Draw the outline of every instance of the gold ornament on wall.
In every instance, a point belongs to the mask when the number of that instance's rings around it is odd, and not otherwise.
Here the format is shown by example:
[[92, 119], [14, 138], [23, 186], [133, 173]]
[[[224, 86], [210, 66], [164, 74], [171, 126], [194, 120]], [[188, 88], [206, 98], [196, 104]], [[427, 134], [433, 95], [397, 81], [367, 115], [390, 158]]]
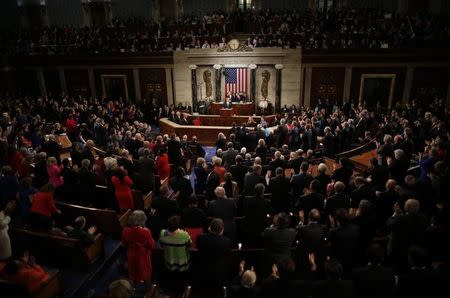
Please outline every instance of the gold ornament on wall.
[[205, 70], [203, 73], [203, 78], [205, 85], [206, 94], [206, 98], [211, 98], [212, 96], [212, 90], [211, 75], [212, 75], [210, 70]]
[[268, 70], [264, 70], [262, 73], [261, 93], [263, 99], [266, 100], [268, 96], [268, 85], [271, 76], [269, 71]]

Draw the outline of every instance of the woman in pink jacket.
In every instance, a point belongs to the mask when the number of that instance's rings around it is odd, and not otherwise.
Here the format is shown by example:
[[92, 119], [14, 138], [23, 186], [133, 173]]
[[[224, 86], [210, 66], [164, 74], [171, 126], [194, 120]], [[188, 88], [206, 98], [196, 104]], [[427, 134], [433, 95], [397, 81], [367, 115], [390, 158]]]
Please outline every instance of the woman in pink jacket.
[[59, 166], [57, 165], [57, 161], [55, 157], [49, 157], [47, 160], [47, 171], [49, 178], [49, 183], [53, 184], [55, 187], [59, 187], [63, 184], [63, 180], [60, 174], [61, 170]]

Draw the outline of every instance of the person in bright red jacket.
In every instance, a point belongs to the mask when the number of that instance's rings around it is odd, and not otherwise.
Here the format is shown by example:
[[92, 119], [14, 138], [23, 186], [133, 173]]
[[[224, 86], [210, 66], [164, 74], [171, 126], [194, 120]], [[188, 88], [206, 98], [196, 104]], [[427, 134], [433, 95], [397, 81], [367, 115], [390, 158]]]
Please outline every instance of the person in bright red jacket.
[[156, 161], [156, 169], [161, 181], [169, 177], [170, 175], [170, 168], [168, 156], [165, 149], [160, 147]]
[[34, 195], [32, 203], [30, 210], [30, 222], [34, 228], [40, 228], [50, 230], [53, 224], [53, 216], [61, 213], [56, 207], [54, 201], [53, 194], [54, 196], [55, 187], [53, 184], [49, 183], [41, 187], [39, 191]]
[[151, 285], [152, 274], [151, 255], [152, 251], [156, 246], [150, 230], [144, 226], [146, 225], [147, 218], [144, 212], [136, 209], [129, 217], [129, 226], [125, 228], [122, 233], [122, 244], [127, 248], [128, 268], [128, 273], [130, 281], [134, 283], [135, 285], [142, 281], [146, 282], [147, 285]]
[[134, 203], [132, 195], [131, 186], [133, 182], [125, 172], [123, 169], [119, 168], [115, 170], [111, 180], [115, 190], [115, 194], [121, 213], [125, 212], [129, 209], [134, 210]]

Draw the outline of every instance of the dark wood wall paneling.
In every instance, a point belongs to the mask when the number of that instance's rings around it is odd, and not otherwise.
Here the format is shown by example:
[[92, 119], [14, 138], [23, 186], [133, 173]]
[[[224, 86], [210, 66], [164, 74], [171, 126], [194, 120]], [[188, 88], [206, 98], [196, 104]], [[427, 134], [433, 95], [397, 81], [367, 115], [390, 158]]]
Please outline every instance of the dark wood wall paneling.
[[89, 80], [88, 73], [87, 69], [65, 69], [65, 76], [68, 94], [71, 96], [75, 96], [80, 95], [88, 97], [91, 95], [90, 92]]
[[15, 71], [11, 70], [0, 70], [0, 95], [16, 94], [17, 92], [17, 74]]
[[61, 93], [61, 84], [58, 70], [54, 69], [49, 69], [44, 71], [44, 77], [46, 88], [47, 94], [48, 96], [57, 95]]
[[102, 86], [102, 81], [101, 79], [102, 75], [125, 75], [126, 77], [128, 91], [128, 95], [129, 101], [134, 102], [136, 101], [135, 97], [134, 80], [133, 73], [132, 69], [94, 69], [94, 73], [96, 90], [96, 95], [100, 98], [101, 98], [103, 93], [101, 92], [103, 91]]
[[18, 71], [17, 76], [18, 82], [17, 80], [18, 90], [21, 95], [30, 96], [36, 96], [41, 94], [38, 81], [37, 78], [37, 74], [35, 70], [21, 70], [23, 71]]
[[450, 68], [426, 67], [423, 67], [414, 69], [414, 74], [412, 87], [411, 94], [412, 97], [422, 97], [429, 98], [429, 96], [433, 96], [437, 95], [446, 98], [450, 79]]
[[394, 94], [392, 102], [392, 106], [394, 106], [396, 102], [401, 102], [402, 100], [405, 82], [406, 67], [390, 68], [388, 67], [384, 68], [375, 68], [366, 67], [362, 68], [353, 68], [352, 73], [351, 90], [350, 95], [351, 99], [355, 100], [359, 99], [360, 86], [361, 80], [361, 76], [364, 74], [396, 74], [395, 83]]
[[143, 100], [150, 100], [154, 98], [156, 103], [163, 104], [168, 104], [167, 84], [166, 80], [165, 69], [161, 68], [155, 68], [153, 69], [140, 69], [139, 71], [141, 90], [141, 96]]
[[314, 107], [320, 97], [323, 101], [328, 98], [330, 103], [342, 103], [344, 85], [345, 75], [345, 68], [341, 67], [331, 67], [327, 68], [312, 68], [311, 93], [311, 106]]

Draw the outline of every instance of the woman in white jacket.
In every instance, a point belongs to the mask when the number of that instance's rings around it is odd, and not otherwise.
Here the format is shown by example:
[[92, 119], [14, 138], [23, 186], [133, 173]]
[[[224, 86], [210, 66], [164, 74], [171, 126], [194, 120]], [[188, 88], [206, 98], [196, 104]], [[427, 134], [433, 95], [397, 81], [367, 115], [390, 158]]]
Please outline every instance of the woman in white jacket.
[[0, 260], [4, 260], [9, 258], [12, 254], [11, 249], [11, 245], [9, 236], [8, 231], [9, 224], [11, 220], [10, 216], [9, 216], [13, 211], [15, 207], [15, 201], [11, 201], [6, 204], [5, 209], [0, 212]]

